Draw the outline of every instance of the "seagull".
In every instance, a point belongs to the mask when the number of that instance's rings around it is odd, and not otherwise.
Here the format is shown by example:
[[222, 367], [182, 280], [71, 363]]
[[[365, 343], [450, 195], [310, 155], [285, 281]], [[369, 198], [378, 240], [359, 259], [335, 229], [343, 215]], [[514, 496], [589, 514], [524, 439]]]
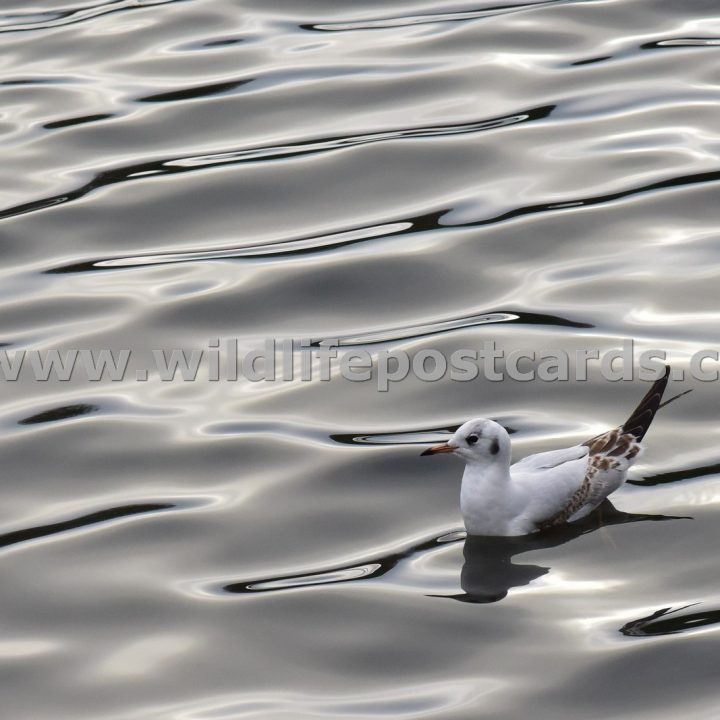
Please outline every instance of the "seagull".
[[658, 409], [687, 393], [682, 393], [661, 404], [670, 373], [670, 367], [666, 365], [664, 375], [655, 382], [625, 423], [574, 447], [533, 454], [511, 465], [511, 443], [507, 431], [499, 424], [489, 419], [477, 418], [464, 423], [447, 442], [427, 448], [421, 455], [449, 453], [459, 456], [466, 463], [461, 486], [461, 509], [466, 529], [470, 535], [497, 536], [517, 536], [529, 534], [575, 521], [587, 516], [624, 483], [629, 469], [641, 452], [641, 443]]

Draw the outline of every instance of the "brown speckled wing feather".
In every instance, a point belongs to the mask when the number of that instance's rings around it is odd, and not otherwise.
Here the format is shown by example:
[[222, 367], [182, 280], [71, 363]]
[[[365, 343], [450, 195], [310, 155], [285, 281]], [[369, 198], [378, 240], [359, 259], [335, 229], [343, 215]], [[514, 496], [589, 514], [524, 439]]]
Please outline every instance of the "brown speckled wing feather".
[[616, 487], [613, 481], [617, 479], [619, 473], [623, 474], [637, 455], [641, 448], [634, 434], [623, 432], [622, 426], [609, 431], [583, 444], [589, 447], [588, 464], [582, 484], [572, 496], [565, 507], [540, 525], [542, 529], [566, 523], [577, 513], [585, 507], [592, 509], [601, 503]]
[[669, 378], [670, 369], [667, 365], [664, 375], [653, 384], [628, 419], [623, 425], [590, 439], [582, 444], [589, 448], [587, 469], [582, 483], [564, 508], [541, 524], [541, 529], [565, 523], [572, 519], [574, 515], [585, 508], [592, 510], [617, 488], [617, 481], [621, 474], [623, 481], [625, 472], [641, 450], [640, 442], [646, 434], [659, 407]]

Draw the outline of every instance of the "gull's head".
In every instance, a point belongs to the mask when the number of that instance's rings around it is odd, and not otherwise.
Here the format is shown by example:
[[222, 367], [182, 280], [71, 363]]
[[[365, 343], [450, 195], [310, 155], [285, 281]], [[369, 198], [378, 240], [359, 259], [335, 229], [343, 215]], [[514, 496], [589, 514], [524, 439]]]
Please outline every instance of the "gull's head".
[[421, 455], [430, 455], [444, 453], [451, 453], [464, 459], [466, 463], [489, 464], [497, 462], [508, 462], [510, 457], [510, 439], [506, 430], [499, 424], [489, 419], [477, 418], [464, 423], [453, 435], [447, 443], [433, 446], [424, 451]]

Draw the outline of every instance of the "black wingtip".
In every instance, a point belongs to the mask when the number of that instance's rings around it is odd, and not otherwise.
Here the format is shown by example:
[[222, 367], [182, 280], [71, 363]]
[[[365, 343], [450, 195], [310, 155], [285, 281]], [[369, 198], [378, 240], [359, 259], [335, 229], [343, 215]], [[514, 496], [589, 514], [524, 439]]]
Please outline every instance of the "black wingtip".
[[665, 364], [665, 374], [656, 381], [653, 384], [626, 422], [622, 426], [623, 432], [632, 434], [636, 437], [638, 441], [641, 441], [647, 432], [652, 422], [657, 411], [661, 406], [662, 397], [665, 391], [671, 371], [670, 365]]

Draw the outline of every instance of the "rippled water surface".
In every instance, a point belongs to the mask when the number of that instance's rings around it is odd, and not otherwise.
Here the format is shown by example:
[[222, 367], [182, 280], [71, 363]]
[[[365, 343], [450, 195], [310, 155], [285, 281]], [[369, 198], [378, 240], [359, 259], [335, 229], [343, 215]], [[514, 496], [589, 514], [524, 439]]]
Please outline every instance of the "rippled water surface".
[[[5, 0], [0, 11], [0, 276], [0, 340], [5, 350], [202, 348], [235, 337], [244, 352], [268, 338], [339, 339], [343, 346], [396, 350], [473, 348], [492, 338], [503, 349], [609, 349], [632, 337], [638, 348], [665, 348], [682, 368], [692, 351], [717, 344], [720, 243], [720, 6], [708, 0], [502, 0], [463, 2], [432, 0]], [[0, 407], [2, 478], [0, 512], [2, 716], [13, 720], [233, 720], [241, 718], [648, 719], [718, 717], [720, 467], [717, 383], [673, 382], [672, 391], [696, 390], [659, 414], [630, 483], [586, 523], [533, 538], [464, 541], [458, 507], [460, 463], [448, 458], [419, 458], [422, 443], [440, 438], [471, 416], [490, 416], [510, 427], [516, 456], [578, 441], [622, 421], [646, 387], [601, 380], [565, 383], [406, 381], [381, 394], [364, 382], [209, 382], [163, 382], [131, 373], [124, 381], [3, 381]]]

